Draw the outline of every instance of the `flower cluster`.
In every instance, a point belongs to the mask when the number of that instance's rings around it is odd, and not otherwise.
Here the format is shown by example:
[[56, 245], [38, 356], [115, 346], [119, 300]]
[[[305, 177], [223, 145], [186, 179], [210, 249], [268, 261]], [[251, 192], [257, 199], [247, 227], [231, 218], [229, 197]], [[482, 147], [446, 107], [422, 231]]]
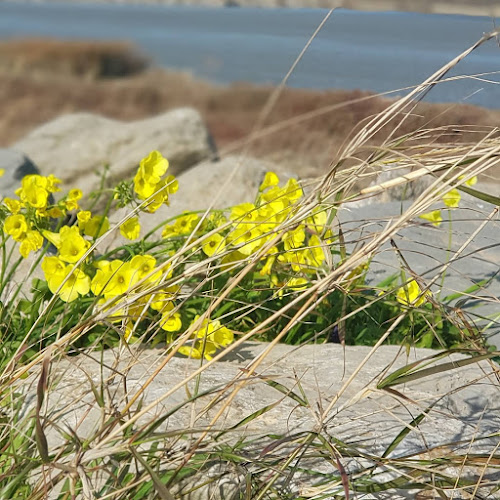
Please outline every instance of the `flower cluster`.
[[[4, 198], [1, 212], [3, 235], [19, 243], [19, 251], [24, 258], [46, 245], [41, 257], [41, 266], [47, 285], [39, 287], [44, 300], [55, 299], [62, 301], [75, 319], [88, 310], [100, 312], [105, 320], [99, 327], [112, 331], [110, 345], [122, 338], [128, 342], [151, 338], [171, 344], [181, 338], [186, 340], [179, 348], [180, 353], [195, 359], [212, 359], [216, 352], [234, 341], [236, 331], [245, 331], [285, 301], [293, 300], [294, 292], [307, 288], [344, 254], [333, 244], [337, 239], [330, 229], [328, 205], [319, 205], [301, 217], [304, 193], [298, 181], [292, 178], [282, 185], [274, 171], [266, 174], [254, 201], [202, 214], [186, 212], [172, 219], [163, 229], [161, 241], [138, 240], [141, 232], [140, 218], [169, 203], [170, 196], [178, 190], [178, 181], [168, 173], [169, 162], [156, 150], [141, 161], [134, 179], [122, 182], [111, 192], [107, 208], [130, 206], [134, 211], [119, 227], [120, 235], [134, 242], [111, 250], [105, 255], [98, 254], [98, 240], [114, 230], [106, 214], [93, 213], [80, 207], [83, 192], [75, 187], [56, 202], [53, 195], [59, 191], [60, 180], [53, 176], [27, 175], [16, 192], [17, 198]], [[325, 323], [338, 321], [338, 298], [333, 293], [323, 299], [309, 325], [316, 325], [319, 332], [327, 331]], [[229, 283], [233, 275], [251, 262], [250, 273], [245, 273], [237, 288], [228, 291], [227, 300], [205, 318], [201, 316], [219, 286]], [[428, 294], [422, 292], [413, 279], [390, 294], [404, 307], [417, 307], [423, 304]], [[341, 293], [362, 293], [368, 264], [364, 263], [348, 275]], [[458, 203], [460, 194], [453, 191], [443, 197], [448, 207]], [[440, 211], [422, 216], [433, 223], [440, 222]], [[258, 303], [248, 315], [240, 312], [254, 300]], [[206, 273], [206, 280], [195, 275], [200, 272]], [[188, 340], [182, 333], [190, 331]]]
[[19, 251], [23, 258], [27, 258], [31, 252], [39, 250], [43, 244], [42, 229], [50, 226], [54, 220], [59, 218], [67, 212], [69, 203], [77, 204], [78, 197], [70, 201], [69, 197], [61, 200], [59, 204], [54, 204], [52, 198], [53, 193], [60, 191], [58, 185], [61, 181], [52, 174], [46, 177], [39, 175], [27, 175], [22, 180], [20, 188], [16, 190], [17, 199], [7, 197], [3, 199], [3, 205], [8, 214], [3, 222], [3, 232], [19, 244]]
[[[157, 321], [161, 329], [167, 333], [167, 341], [174, 341], [173, 334], [183, 328], [183, 319], [175, 300], [181, 287], [167, 283], [173, 274], [172, 268], [157, 262], [156, 257], [144, 253], [133, 255], [128, 259], [118, 258], [107, 260], [93, 251], [92, 242], [110, 232], [110, 223], [107, 216], [80, 209], [79, 202], [83, 196], [82, 190], [74, 188], [57, 202], [53, 201], [53, 193], [59, 192], [60, 180], [53, 176], [30, 175], [23, 178], [21, 186], [16, 192], [18, 199], [8, 198], [3, 199], [4, 212], [3, 233], [19, 243], [20, 254], [24, 257], [41, 248], [45, 238], [56, 250], [56, 255], [46, 255], [40, 264], [50, 292], [66, 303], [73, 303], [79, 299], [88, 298], [100, 311], [108, 311], [108, 321], [123, 323], [125, 340], [131, 341], [140, 321], [147, 318], [151, 321]], [[165, 177], [169, 162], [156, 150], [141, 161], [130, 191], [126, 186], [117, 191], [145, 212], [153, 213], [163, 204], [168, 204], [170, 195], [176, 192], [178, 187], [176, 179], [172, 176]], [[234, 338], [233, 332], [216, 321], [204, 321], [195, 333], [192, 345], [182, 347], [181, 352], [192, 357], [210, 359], [217, 349], [231, 343]], [[121, 235], [130, 240], [136, 240], [140, 234], [139, 216], [127, 218], [119, 228]], [[174, 233], [184, 235], [188, 234], [199, 219], [195, 214], [177, 218]], [[204, 247], [207, 255], [213, 255], [213, 241], [219, 241], [215, 238], [206, 242]], [[64, 225], [63, 218], [67, 216], [70, 211], [75, 224], [71, 226]], [[190, 322], [198, 321], [197, 316]]]
[[[449, 208], [457, 208], [461, 199], [460, 193], [458, 189], [454, 188], [443, 195], [442, 198], [443, 203]], [[421, 218], [430, 222], [433, 226], [438, 227], [440, 226], [443, 220], [441, 212], [441, 208], [427, 213], [420, 215]], [[477, 183], [477, 176], [474, 176], [463, 183], [470, 187]], [[458, 180], [463, 180], [465, 176], [460, 176]]]
[[[294, 214], [297, 204], [303, 196], [303, 191], [296, 179], [289, 179], [283, 188], [279, 186], [279, 177], [273, 172], [268, 172], [265, 176], [255, 203], [242, 203], [231, 208], [227, 217], [223, 214], [215, 212], [202, 221], [198, 215], [193, 213], [186, 213], [180, 216], [172, 223], [165, 226], [162, 234], [163, 238], [181, 237], [195, 233], [196, 237], [209, 233], [207, 237], [200, 237], [200, 247], [205, 256], [215, 258], [220, 257], [221, 268], [228, 268], [234, 263], [244, 261], [257, 252], [261, 255], [259, 270], [260, 276], [269, 277], [271, 287], [286, 287], [297, 290], [304, 288], [309, 281], [308, 276], [318, 272], [325, 260], [325, 246], [331, 242], [332, 233], [326, 227], [327, 211], [319, 209], [306, 220], [287, 232], [280, 231], [280, 226]], [[278, 266], [280, 272], [275, 272]]]
[[161, 155], [158, 151], [153, 151], [145, 158], [141, 160], [139, 168], [134, 178], [134, 189], [140, 200], [148, 200], [143, 206], [144, 210], [150, 213], [153, 213], [163, 204], [169, 205], [169, 195], [175, 193], [178, 188], [178, 183], [173, 175], [163, 178], [169, 166], [168, 160]]

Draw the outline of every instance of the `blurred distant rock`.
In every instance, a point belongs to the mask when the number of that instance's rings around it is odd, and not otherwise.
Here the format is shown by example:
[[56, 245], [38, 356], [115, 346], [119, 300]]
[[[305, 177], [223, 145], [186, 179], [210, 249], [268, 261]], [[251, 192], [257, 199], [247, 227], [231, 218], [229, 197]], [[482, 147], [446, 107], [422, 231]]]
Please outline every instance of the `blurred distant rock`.
[[105, 166], [109, 165], [109, 181], [123, 180], [132, 176], [141, 159], [146, 156], [153, 150], [159, 150], [169, 159], [170, 165], [169, 174], [177, 175], [204, 160], [213, 159], [217, 156], [212, 138], [199, 113], [191, 108], [180, 108], [155, 117], [131, 122], [122, 122], [87, 113], [64, 115], [38, 128], [14, 145], [16, 149], [30, 156], [40, 169], [43, 175], [53, 174], [63, 180], [63, 189], [79, 186], [87, 194], [99, 186], [100, 176]]
[[0, 177], [0, 196], [13, 196], [15, 191], [20, 185], [21, 180], [25, 175], [36, 174], [40, 173], [38, 169], [30, 159], [20, 152], [12, 149], [2, 149], [0, 151], [0, 168], [5, 170], [4, 176]]

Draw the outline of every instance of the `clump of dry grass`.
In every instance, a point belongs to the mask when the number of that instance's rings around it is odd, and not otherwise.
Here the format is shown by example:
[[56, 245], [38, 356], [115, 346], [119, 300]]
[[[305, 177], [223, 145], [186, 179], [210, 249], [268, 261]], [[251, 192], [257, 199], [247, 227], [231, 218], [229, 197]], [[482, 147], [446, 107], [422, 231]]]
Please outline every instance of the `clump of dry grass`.
[[[361, 126], [345, 145], [330, 172], [316, 180], [310, 195], [303, 200], [297, 210], [276, 229], [277, 234], [290, 232], [325, 202], [335, 211], [349, 199], [358, 199], [391, 187], [386, 184], [359, 191], [356, 179], [374, 175], [388, 162], [402, 161], [414, 171], [390, 184], [413, 182], [424, 175], [433, 177], [435, 183], [381, 229], [369, 235], [351, 254], [345, 253], [306, 289], [296, 293], [292, 301], [262, 322], [254, 325], [226, 350], [192, 368], [180, 382], [168, 385], [147, 404], [143, 397], [151, 384], [175, 359], [175, 354], [192, 332], [184, 331], [170, 350], [148, 359], [149, 376], [131, 389], [128, 376], [140, 364], [141, 348], [123, 343], [122, 349], [106, 354], [90, 350], [84, 353], [92, 368], [84, 371], [86, 383], [83, 394], [70, 393], [71, 401], [63, 401], [61, 411], [83, 404], [83, 419], [68, 429], [57, 424], [57, 412], [44, 402], [57, 392], [50, 382], [64, 384], [64, 377], [54, 381], [56, 365], [67, 367], [76, 364], [66, 351], [80, 337], [90, 332], [97, 322], [110, 320], [112, 311], [98, 310], [68, 332], [61, 331], [55, 342], [22, 367], [14, 356], [0, 379], [5, 411], [0, 436], [5, 459], [0, 480], [5, 498], [45, 498], [51, 493], [65, 489], [58, 498], [162, 499], [208, 497], [207, 488], [220, 497], [226, 483], [236, 484], [229, 498], [264, 499], [305, 499], [344, 498], [372, 493], [377, 498], [390, 498], [408, 490], [434, 493], [441, 498], [494, 498], [499, 489], [498, 470], [498, 444], [489, 445], [498, 435], [480, 428], [484, 408], [472, 419], [473, 435], [464, 443], [455, 440], [401, 455], [391, 454], [415, 430], [425, 436], [425, 424], [436, 416], [453, 422], [460, 416], [438, 406], [443, 394], [435, 400], [417, 401], [418, 385], [407, 392], [405, 384], [479, 363], [477, 385], [498, 389], [498, 367], [489, 360], [499, 353], [490, 352], [473, 338], [464, 357], [456, 358], [450, 350], [444, 350], [432, 358], [396, 371], [392, 365], [383, 369], [367, 387], [353, 388], [348, 399], [343, 399], [388, 336], [406, 316], [413, 314], [411, 306], [387, 321], [385, 332], [329, 400], [310, 401], [301, 386], [301, 372], [285, 385], [260, 370], [277, 343], [328, 295], [347, 286], [356, 270], [375, 256], [420, 214], [427, 211], [443, 192], [460, 185], [463, 180], [499, 167], [500, 141], [495, 129], [475, 142], [454, 147], [436, 140], [453, 130], [441, 128], [406, 135], [387, 136], [381, 147], [370, 147], [371, 139], [387, 128], [400, 132], [413, 113], [415, 100], [459, 61], [451, 62], [408, 97], [394, 102]], [[371, 395], [388, 397], [393, 402], [380, 410], [387, 419], [396, 415], [400, 431], [382, 452], [362, 446], [357, 435], [337, 439], [334, 417]], [[231, 381], [222, 384], [212, 372], [208, 388], [202, 385], [205, 376], [218, 367], [217, 363], [273, 324], [279, 318], [287, 318], [287, 323], [257, 355], [247, 360]], [[304, 409], [311, 420], [298, 431], [242, 438], [241, 428], [280, 406], [284, 400], [293, 399], [293, 412]], [[230, 427], [225, 419], [240, 392], [258, 381], [270, 385], [282, 394], [275, 401]], [[208, 317], [255, 266], [256, 256], [250, 256], [237, 272], [211, 300], [204, 316]], [[36, 403], [28, 418], [24, 415], [22, 378], [28, 373], [37, 381]], [[472, 328], [463, 315], [455, 315], [431, 298], [432, 305], [448, 316], [468, 339]], [[196, 234], [192, 232], [193, 241], [168, 258], [174, 266], [190, 255]], [[85, 435], [83, 422], [94, 409], [102, 416], [89, 435]], [[189, 409], [180, 428], [161, 427], [184, 409]], [[50, 450], [44, 435], [49, 427], [60, 435], [60, 443]], [[431, 284], [405, 267], [406, 271], [426, 290]], [[498, 197], [488, 197], [469, 189], [469, 193], [499, 205]], [[215, 290], [217, 273], [203, 277]], [[50, 300], [37, 322], [52, 310], [55, 300]], [[186, 280], [200, 269], [188, 268], [180, 278]], [[465, 256], [465, 243], [450, 260]], [[416, 149], [404, 145], [413, 138], [420, 143]], [[482, 226], [489, 223], [498, 209], [485, 216]], [[474, 448], [477, 442], [488, 445], [486, 451]], [[338, 239], [342, 240], [342, 229], [336, 224]], [[116, 391], [117, 379], [124, 392]], [[355, 161], [365, 151], [365, 160]]]

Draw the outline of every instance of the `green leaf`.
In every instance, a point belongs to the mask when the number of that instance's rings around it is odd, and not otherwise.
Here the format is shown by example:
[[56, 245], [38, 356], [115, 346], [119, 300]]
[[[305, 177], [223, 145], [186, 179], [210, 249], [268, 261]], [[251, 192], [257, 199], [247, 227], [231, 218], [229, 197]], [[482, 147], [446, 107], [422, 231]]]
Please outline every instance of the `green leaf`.
[[386, 458], [404, 439], [413, 429], [419, 425], [428, 414], [429, 412], [437, 402], [436, 401], [428, 407], [408, 424], [402, 430], [390, 444], [384, 452], [381, 458]]
[[417, 370], [417, 367], [423, 363], [428, 364], [429, 360], [435, 360], [447, 356], [453, 352], [464, 352], [459, 350], [449, 350], [410, 364], [394, 372], [380, 382], [377, 386], [378, 389], [386, 388], [416, 380], [440, 373], [450, 371], [465, 366], [476, 363], [480, 361], [493, 358], [499, 354], [499, 352], [494, 352], [455, 361], [449, 362], [434, 366]]
[[466, 193], [476, 198], [481, 200], [492, 204], [498, 206], [500, 205], [500, 197], [488, 194], [483, 192], [464, 185], [456, 186], [457, 189]]
[[132, 447], [129, 448], [132, 454], [142, 465], [151, 477], [155, 490], [161, 500], [174, 500], [174, 498], [167, 487], [163, 484], [161, 480], [153, 469], [145, 459]]

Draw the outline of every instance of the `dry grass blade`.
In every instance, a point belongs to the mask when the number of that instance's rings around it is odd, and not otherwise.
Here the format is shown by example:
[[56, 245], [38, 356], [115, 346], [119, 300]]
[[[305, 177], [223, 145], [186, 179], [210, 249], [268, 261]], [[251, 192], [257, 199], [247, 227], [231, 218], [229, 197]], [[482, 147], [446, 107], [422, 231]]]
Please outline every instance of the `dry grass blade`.
[[49, 452], [47, 439], [43, 427], [41, 412], [45, 395], [48, 389], [48, 383], [49, 371], [51, 356], [51, 349], [49, 349], [45, 352], [41, 368], [41, 370], [37, 387], [36, 418], [36, 428], [35, 432], [37, 447], [43, 462], [48, 464], [50, 461]]

